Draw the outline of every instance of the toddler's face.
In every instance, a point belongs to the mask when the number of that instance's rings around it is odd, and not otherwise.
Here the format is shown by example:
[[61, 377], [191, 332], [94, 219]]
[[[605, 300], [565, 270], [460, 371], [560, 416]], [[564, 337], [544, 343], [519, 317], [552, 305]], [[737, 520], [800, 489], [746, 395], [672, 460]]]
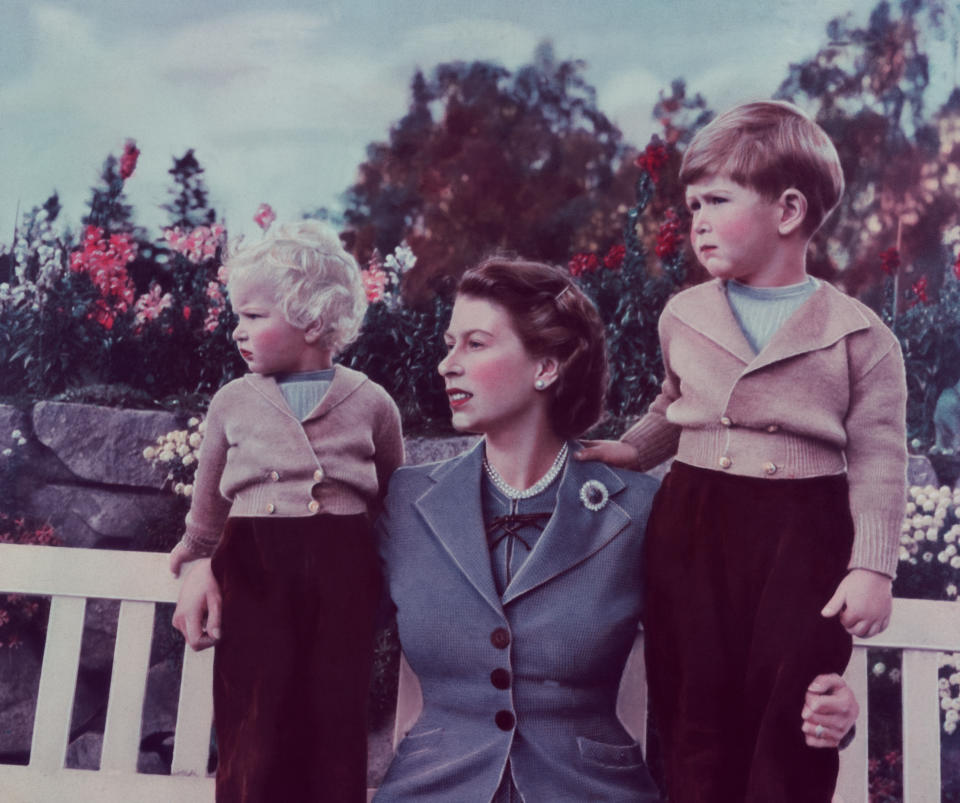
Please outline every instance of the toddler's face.
[[727, 279], [735, 279], [745, 284], [757, 286], [767, 286], [775, 284], [771, 277], [776, 268], [776, 251], [780, 241], [778, 230], [778, 205], [721, 173], [704, 178], [686, 187], [686, 203], [692, 215], [690, 239], [698, 259], [712, 276]]
[[274, 285], [271, 281], [254, 277], [242, 277], [230, 283], [231, 304], [239, 319], [233, 335], [241, 354], [251, 371], [265, 375], [306, 371], [321, 367], [316, 365], [317, 348], [308, 342], [307, 330], [293, 326], [287, 321], [277, 303]]

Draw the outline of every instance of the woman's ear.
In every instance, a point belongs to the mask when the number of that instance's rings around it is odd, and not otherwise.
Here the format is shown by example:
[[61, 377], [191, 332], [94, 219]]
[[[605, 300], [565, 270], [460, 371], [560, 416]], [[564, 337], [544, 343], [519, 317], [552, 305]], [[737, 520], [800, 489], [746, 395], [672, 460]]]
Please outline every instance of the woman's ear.
[[559, 378], [560, 363], [555, 357], [544, 357], [539, 360], [537, 364], [537, 369], [534, 378], [534, 385], [537, 390], [545, 390]]
[[803, 193], [796, 188], [792, 187], [783, 191], [777, 201], [778, 213], [778, 230], [781, 235], [789, 235], [802, 228], [808, 209], [807, 199]]
[[323, 334], [323, 330], [324, 328], [322, 319], [309, 324], [304, 331], [304, 337], [307, 344], [312, 346], [318, 344]]

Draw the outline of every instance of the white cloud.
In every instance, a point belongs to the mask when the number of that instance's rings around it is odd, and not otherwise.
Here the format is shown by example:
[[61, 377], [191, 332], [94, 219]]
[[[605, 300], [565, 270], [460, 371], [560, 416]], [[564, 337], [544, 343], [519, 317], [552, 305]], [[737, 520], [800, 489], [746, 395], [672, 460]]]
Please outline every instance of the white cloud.
[[625, 141], [642, 148], [659, 128], [652, 118], [652, 111], [661, 91], [669, 85], [669, 81], [646, 69], [635, 68], [622, 71], [615, 74], [597, 89], [598, 106], [617, 124], [624, 136]]
[[464, 18], [455, 21], [440, 23], [413, 28], [403, 34], [398, 43], [397, 63], [420, 64], [426, 70], [442, 62], [458, 60], [464, 61], [484, 60], [497, 62], [508, 68], [512, 69], [530, 60], [541, 37], [526, 28], [507, 21], [478, 18]]

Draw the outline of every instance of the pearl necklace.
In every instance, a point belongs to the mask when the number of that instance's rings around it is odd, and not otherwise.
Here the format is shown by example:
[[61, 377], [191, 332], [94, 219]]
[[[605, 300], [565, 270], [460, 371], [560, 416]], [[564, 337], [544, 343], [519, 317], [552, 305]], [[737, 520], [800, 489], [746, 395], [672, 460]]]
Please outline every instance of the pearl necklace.
[[483, 458], [483, 468], [492, 482], [504, 495], [513, 500], [530, 498], [540, 493], [552, 483], [563, 467], [566, 460], [568, 449], [567, 444], [564, 443], [548, 471], [535, 484], [524, 490], [517, 489], [507, 483], [489, 462], [485, 454]]

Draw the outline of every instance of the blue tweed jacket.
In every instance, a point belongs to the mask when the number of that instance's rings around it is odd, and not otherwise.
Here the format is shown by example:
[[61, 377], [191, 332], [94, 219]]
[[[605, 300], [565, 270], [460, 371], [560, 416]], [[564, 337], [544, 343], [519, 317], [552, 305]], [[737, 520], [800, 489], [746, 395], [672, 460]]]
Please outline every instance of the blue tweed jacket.
[[[527, 803], [566, 801], [658, 801], [638, 746], [615, 717], [619, 681], [639, 623], [642, 593], [641, 551], [642, 538], [656, 484], [651, 478], [592, 462], [569, 461], [562, 476], [556, 510], [529, 557], [500, 597], [494, 584], [481, 510], [482, 444], [463, 455], [441, 463], [399, 469], [393, 475], [378, 530], [390, 595], [396, 607], [401, 645], [408, 662], [420, 680], [424, 704], [421, 716], [401, 744], [375, 800], [380, 801], [487, 803], [493, 796], [509, 761], [517, 787]], [[600, 510], [592, 511], [580, 499], [580, 490], [589, 479], [603, 484], [610, 498]]]

